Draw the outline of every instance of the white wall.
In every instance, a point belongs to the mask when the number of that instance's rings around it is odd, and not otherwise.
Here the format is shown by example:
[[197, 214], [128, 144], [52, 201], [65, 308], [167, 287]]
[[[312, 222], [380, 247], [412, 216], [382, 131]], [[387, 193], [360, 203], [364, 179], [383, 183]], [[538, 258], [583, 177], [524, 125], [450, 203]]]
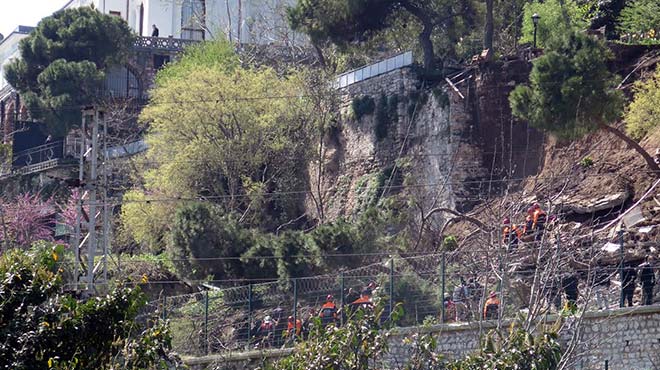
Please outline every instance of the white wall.
[[152, 31], [152, 25], [155, 24], [159, 28], [159, 37], [166, 37], [171, 36], [176, 37], [180, 37], [180, 28], [181, 0], [143, 0], [145, 11], [143, 36], [150, 36]]
[[238, 41], [240, 29], [240, 42], [245, 43], [275, 44], [290, 43], [296, 39], [303, 39], [298, 35], [294, 35], [290, 29], [286, 20], [286, 6], [293, 6], [297, 0], [207, 0], [207, 24], [213, 36], [218, 37], [222, 36], [235, 42]]
[[12, 33], [0, 42], [0, 90], [8, 84], [5, 78], [4, 73], [4, 66], [11, 62], [14, 58], [18, 58], [20, 53], [19, 54], [18, 47], [19, 41], [27, 36], [26, 34], [16, 33]]

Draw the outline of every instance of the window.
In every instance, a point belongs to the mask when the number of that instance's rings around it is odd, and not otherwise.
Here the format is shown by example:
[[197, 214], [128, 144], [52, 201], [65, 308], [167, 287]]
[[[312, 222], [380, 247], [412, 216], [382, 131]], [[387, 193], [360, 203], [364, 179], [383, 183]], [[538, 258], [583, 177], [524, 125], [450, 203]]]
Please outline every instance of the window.
[[116, 16], [120, 18], [122, 17], [120, 11], [109, 11], [109, 14], [112, 16]]
[[205, 4], [205, 0], [184, 0], [182, 4], [181, 29], [181, 39], [201, 40], [205, 40], [204, 24], [205, 26], [205, 13], [206, 9]]

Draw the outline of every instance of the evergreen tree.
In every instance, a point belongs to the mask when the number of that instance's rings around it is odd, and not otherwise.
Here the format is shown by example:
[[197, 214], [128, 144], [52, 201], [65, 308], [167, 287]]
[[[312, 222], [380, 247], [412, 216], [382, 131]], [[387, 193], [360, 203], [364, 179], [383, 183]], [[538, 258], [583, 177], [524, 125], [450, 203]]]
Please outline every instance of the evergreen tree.
[[659, 176], [660, 170], [649, 154], [636, 142], [614, 127], [608, 125], [622, 116], [623, 97], [620, 91], [616, 89], [618, 78], [607, 69], [607, 61], [611, 56], [611, 52], [599, 41], [580, 32], [569, 32], [550, 40], [544, 54], [534, 61], [529, 84], [516, 87], [509, 98], [514, 116], [527, 121], [533, 126], [553, 134], [562, 139], [576, 139], [601, 128], [623, 140], [642, 155], [648, 165]]
[[103, 14], [89, 7], [62, 10], [42, 20], [31, 34], [20, 42], [21, 58], [13, 61], [6, 67], [6, 77], [9, 83], [20, 92], [33, 118], [44, 121], [48, 126], [48, 132], [57, 137], [64, 136], [72, 126], [76, 126], [81, 120], [81, 108], [95, 102], [99, 96], [106, 69], [123, 62], [131, 45], [133, 36], [127, 24], [121, 18]]
[[[304, 32], [310, 37], [313, 44], [317, 46], [330, 42], [341, 45], [364, 41], [395, 24], [399, 19], [411, 16], [419, 27], [418, 40], [424, 54], [424, 67], [431, 68], [435, 63], [434, 38], [443, 37], [457, 42], [460, 36], [457, 30], [460, 23], [470, 25], [474, 23], [473, 17], [476, 13], [470, 0], [305, 0], [299, 0], [296, 6], [288, 9], [288, 18], [293, 29]], [[443, 32], [439, 36], [436, 31]]]

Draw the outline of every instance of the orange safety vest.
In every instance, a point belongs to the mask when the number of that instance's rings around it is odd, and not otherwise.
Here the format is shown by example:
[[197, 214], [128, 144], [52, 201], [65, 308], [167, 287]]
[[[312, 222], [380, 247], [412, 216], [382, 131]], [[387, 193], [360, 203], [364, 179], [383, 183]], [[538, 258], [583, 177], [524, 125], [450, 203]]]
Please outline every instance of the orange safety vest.
[[319, 317], [323, 317], [325, 316], [324, 313], [325, 312], [328, 310], [332, 310], [332, 315], [335, 319], [337, 316], [337, 309], [336, 305], [332, 302], [326, 302], [321, 308], [319, 315]]
[[[301, 320], [298, 319], [297, 318], [295, 328], [296, 326], [296, 335], [300, 335], [302, 327], [302, 324]], [[289, 332], [290, 333], [294, 327], [294, 325], [292, 321], [288, 321], [287, 326], [287, 332]]]
[[518, 239], [522, 236], [522, 232], [519, 227], [515, 226], [508, 227], [510, 226], [506, 226], [503, 231], [503, 241], [505, 244], [509, 242], [508, 241], [509, 235], [511, 231], [515, 232], [516, 235]]
[[489, 299], [485, 302], [484, 309], [484, 315], [486, 315], [487, 311], [487, 307], [490, 305], [497, 305], [499, 306], [501, 302], [500, 301], [497, 297], [493, 297], [491, 298], [487, 298]]
[[372, 302], [369, 296], [365, 295], [362, 295], [362, 296], [351, 303], [352, 305], [371, 304], [372, 304]]
[[537, 222], [538, 224], [540, 220], [542, 224], [544, 224], [546, 220], [546, 215], [544, 211], [539, 208], [534, 211], [532, 218], [533, 221], [532, 228], [536, 230]]

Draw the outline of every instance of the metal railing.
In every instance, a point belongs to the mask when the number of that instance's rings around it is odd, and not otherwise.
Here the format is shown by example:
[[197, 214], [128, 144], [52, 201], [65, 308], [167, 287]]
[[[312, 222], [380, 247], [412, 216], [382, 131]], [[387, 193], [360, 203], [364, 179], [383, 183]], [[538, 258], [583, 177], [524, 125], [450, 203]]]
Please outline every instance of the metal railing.
[[343, 88], [355, 83], [410, 65], [413, 63], [413, 56], [411, 51], [408, 51], [373, 64], [369, 65], [341, 74], [336, 77], [336, 88]]
[[141, 50], [151, 50], [176, 51], [174, 52], [182, 51], [186, 47], [200, 42], [196, 40], [182, 39], [170, 37], [157, 37], [139, 36], [135, 38], [134, 45], [134, 49]]
[[43, 162], [64, 158], [65, 154], [64, 146], [64, 140], [58, 140], [15, 153], [13, 154], [12, 165], [15, 168], [28, 166]]

